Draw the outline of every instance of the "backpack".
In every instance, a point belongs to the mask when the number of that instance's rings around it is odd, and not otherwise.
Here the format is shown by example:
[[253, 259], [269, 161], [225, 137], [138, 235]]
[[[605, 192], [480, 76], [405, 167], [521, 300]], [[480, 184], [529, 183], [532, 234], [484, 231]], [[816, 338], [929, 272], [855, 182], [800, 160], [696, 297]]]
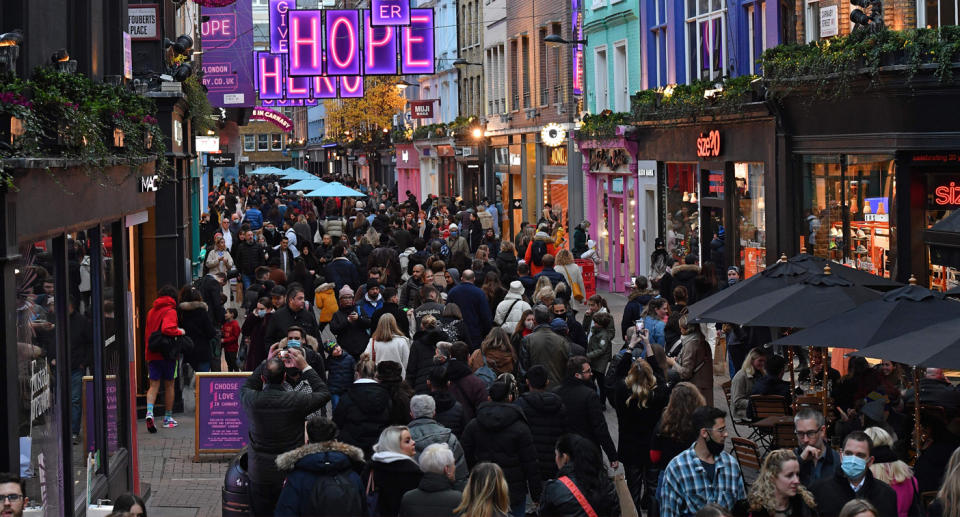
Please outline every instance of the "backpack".
[[532, 242], [531, 255], [531, 259], [534, 265], [538, 266], [542, 266], [542, 259], [544, 255], [548, 254], [548, 249], [546, 243], [541, 240], [537, 239]]
[[304, 515], [326, 516], [339, 515], [363, 516], [367, 513], [364, 507], [364, 497], [359, 487], [343, 471], [331, 476], [327, 476], [321, 481], [314, 485], [307, 498]]
[[496, 379], [497, 375], [488, 365], [486, 357], [481, 351], [481, 356], [483, 359], [483, 365], [474, 372], [475, 376], [483, 381], [488, 391], [490, 387]]

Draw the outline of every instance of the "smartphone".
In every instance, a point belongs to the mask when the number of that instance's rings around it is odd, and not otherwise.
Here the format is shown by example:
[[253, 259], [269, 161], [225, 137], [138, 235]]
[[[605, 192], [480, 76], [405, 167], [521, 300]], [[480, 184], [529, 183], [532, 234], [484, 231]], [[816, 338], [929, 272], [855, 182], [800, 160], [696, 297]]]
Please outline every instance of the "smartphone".
[[642, 319], [637, 319], [639, 320], [635, 320], [635, 324], [637, 332], [641, 332], [645, 329], [644, 323]]

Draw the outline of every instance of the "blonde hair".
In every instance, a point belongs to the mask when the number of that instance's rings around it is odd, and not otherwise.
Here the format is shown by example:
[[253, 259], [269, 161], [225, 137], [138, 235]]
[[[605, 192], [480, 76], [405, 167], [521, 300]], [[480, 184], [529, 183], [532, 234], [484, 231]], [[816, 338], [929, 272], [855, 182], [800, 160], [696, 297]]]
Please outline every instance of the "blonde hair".
[[556, 256], [555, 263], [556, 266], [563, 266], [571, 264], [574, 264], [574, 258], [572, 252], [565, 248], [559, 251]]
[[391, 426], [384, 429], [381, 433], [377, 443], [372, 446], [373, 452], [392, 452], [406, 455], [401, 446], [402, 435], [404, 431], [409, 432], [408, 426]]
[[[907, 464], [900, 460], [886, 463], [876, 463], [876, 461], [869, 467], [875, 478], [887, 484], [900, 483], [913, 477], [913, 473], [911, 468]], [[874, 448], [884, 446], [891, 448], [893, 447], [893, 440], [887, 431], [879, 427], [869, 427], [864, 432], [872, 439]]]
[[741, 368], [745, 373], [748, 377], [752, 377], [756, 374], [756, 370], [753, 366], [753, 361], [760, 357], [764, 355], [762, 347], [758, 347], [750, 350], [743, 362]]
[[432, 315], [427, 315], [423, 316], [421, 320], [421, 326], [424, 330], [436, 328], [438, 324], [438, 320]]
[[847, 502], [842, 508], [839, 517], [855, 517], [865, 512], [870, 512], [875, 517], [879, 517], [877, 509], [868, 501], [864, 499], [854, 499]]
[[652, 391], [657, 385], [656, 379], [649, 364], [645, 360], [641, 359], [634, 362], [629, 371], [624, 381], [626, 386], [631, 392], [630, 396], [627, 398], [625, 406], [629, 406], [632, 400], [636, 399], [638, 408], [646, 408]]
[[491, 517], [508, 514], [510, 510], [510, 499], [508, 486], [501, 468], [495, 463], [484, 462], [476, 465], [472, 470], [462, 496], [461, 503], [454, 509], [452, 513], [471, 517]]
[[534, 287], [533, 292], [539, 294], [544, 288], [549, 288], [553, 291], [553, 285], [550, 279], [545, 276], [541, 276], [537, 281]]
[[[535, 291], [533, 302], [537, 303], [541, 303], [548, 306], [552, 304], [556, 297], [553, 288], [548, 285], [548, 286]], [[546, 277], [541, 277], [541, 279], [545, 279], [549, 285], [549, 279], [546, 279]]]
[[937, 496], [941, 501], [943, 505], [943, 516], [948, 517], [960, 517], [960, 446], [952, 454], [948, 463], [940, 490], [938, 492]]
[[376, 375], [376, 364], [373, 360], [370, 354], [365, 353], [360, 356], [356, 362], [355, 371], [357, 379], [374, 379]]
[[[751, 487], [748, 499], [751, 511], [758, 511], [765, 510], [772, 512], [777, 511], [775, 480], [776, 476], [782, 471], [785, 463], [789, 461], [799, 461], [795, 453], [788, 449], [778, 449], [768, 454], [764, 460], [757, 479]], [[797, 489], [804, 503], [811, 509], [816, 507], [816, 503], [812, 494], [801, 484]]]
[[395, 336], [404, 336], [397, 324], [396, 320], [392, 314], [386, 313], [381, 316], [376, 328], [372, 336], [374, 341], [385, 342], [391, 341]]

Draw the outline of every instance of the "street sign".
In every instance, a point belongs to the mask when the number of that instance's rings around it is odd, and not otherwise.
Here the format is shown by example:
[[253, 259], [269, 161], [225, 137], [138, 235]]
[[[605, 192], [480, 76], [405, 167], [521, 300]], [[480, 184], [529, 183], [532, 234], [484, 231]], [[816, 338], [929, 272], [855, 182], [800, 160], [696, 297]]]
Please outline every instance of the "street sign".
[[213, 154], [208, 157], [208, 165], [212, 167], [236, 167], [236, 159], [234, 153], [223, 153], [221, 154]]

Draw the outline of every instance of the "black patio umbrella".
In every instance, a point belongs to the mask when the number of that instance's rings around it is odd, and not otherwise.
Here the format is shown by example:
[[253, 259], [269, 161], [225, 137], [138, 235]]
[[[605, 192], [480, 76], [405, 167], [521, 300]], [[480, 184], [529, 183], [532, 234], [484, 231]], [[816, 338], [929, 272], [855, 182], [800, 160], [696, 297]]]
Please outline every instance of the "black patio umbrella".
[[850, 355], [886, 360], [917, 366], [932, 367], [951, 369], [960, 369], [960, 319], [953, 319], [907, 332], [876, 343], [849, 354]]
[[960, 302], [944, 298], [941, 294], [916, 285], [909, 285], [884, 293], [881, 298], [867, 302], [847, 312], [839, 313], [814, 325], [774, 341], [772, 345], [783, 345], [825, 347], [839, 347], [861, 349], [918, 329], [960, 317]]
[[836, 314], [847, 311], [881, 296], [879, 292], [859, 285], [833, 274], [828, 266], [822, 274], [808, 276], [797, 282], [754, 297], [749, 300], [719, 308], [710, 311], [710, 317], [716, 320], [740, 325], [791, 328], [804, 328], [812, 326]]
[[837, 276], [849, 281], [856, 285], [877, 289], [883, 291], [887, 291], [902, 286], [902, 284], [892, 280], [841, 264], [835, 261], [803, 253], [789, 259], [789, 261], [815, 274], [822, 272], [824, 267], [830, 266], [832, 273]]

